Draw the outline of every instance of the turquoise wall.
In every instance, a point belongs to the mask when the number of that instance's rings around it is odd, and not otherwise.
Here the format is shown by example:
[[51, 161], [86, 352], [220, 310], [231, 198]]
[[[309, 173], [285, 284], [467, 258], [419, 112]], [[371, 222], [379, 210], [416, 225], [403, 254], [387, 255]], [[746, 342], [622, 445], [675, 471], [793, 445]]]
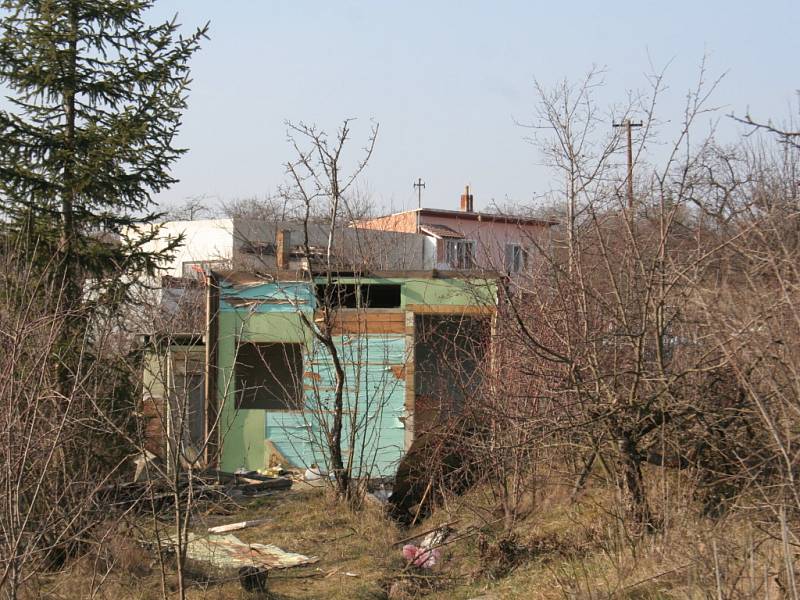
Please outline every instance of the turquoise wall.
[[[353, 449], [353, 471], [355, 475], [385, 476], [393, 474], [403, 452], [405, 428], [401, 419], [404, 415], [405, 381], [396, 377], [390, 366], [405, 364], [405, 338], [401, 335], [363, 335], [358, 337], [336, 336], [335, 342], [345, 373], [343, 432], [343, 448], [348, 452]], [[328, 466], [324, 442], [332, 424], [335, 383], [335, 373], [330, 355], [321, 344], [315, 343], [305, 357], [304, 395], [306, 411], [266, 411], [264, 434], [288, 460], [297, 465], [307, 466], [313, 463]], [[353, 430], [359, 432], [354, 444], [350, 435]]]
[[[266, 468], [266, 439], [297, 467], [305, 467], [314, 463], [327, 466], [325, 439], [332, 417], [335, 378], [331, 357], [306, 326], [301, 315], [313, 322], [315, 299], [311, 283], [302, 282], [266, 282], [240, 286], [222, 284], [219, 323], [218, 385], [223, 404], [221, 412], [222, 453], [220, 463], [223, 470]], [[350, 450], [350, 431], [359, 431], [352, 448], [353, 474], [376, 476], [393, 475], [404, 450], [405, 427], [403, 423], [406, 383], [390, 367], [404, 365], [410, 353], [404, 334], [372, 334], [355, 336], [341, 335], [334, 339], [346, 372], [343, 450]], [[304, 344], [304, 410], [235, 410], [234, 370], [237, 341], [264, 342], [295, 342]], [[486, 304], [494, 299], [494, 286], [457, 279], [359, 278], [358, 283], [401, 283], [401, 310], [410, 304], [457, 305]]]

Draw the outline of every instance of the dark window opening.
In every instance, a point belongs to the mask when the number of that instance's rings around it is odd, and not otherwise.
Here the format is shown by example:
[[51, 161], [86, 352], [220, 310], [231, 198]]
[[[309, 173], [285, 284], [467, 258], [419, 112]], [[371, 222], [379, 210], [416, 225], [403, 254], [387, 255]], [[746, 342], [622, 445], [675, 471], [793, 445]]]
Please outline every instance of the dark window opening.
[[380, 285], [368, 285], [361, 285], [362, 306], [365, 308], [399, 308], [401, 305], [401, 285], [397, 284], [388, 285], [384, 284]]
[[296, 409], [302, 407], [302, 374], [303, 364], [301, 344], [283, 343], [244, 343], [239, 346], [236, 361], [236, 387], [237, 409]]
[[320, 284], [316, 285], [316, 294], [319, 301], [323, 306], [333, 308], [357, 308], [358, 285], [354, 284], [341, 284], [337, 283], [332, 285]]
[[506, 272], [510, 274], [515, 273], [519, 273], [523, 271], [527, 268], [528, 258], [528, 252], [522, 245], [512, 243], [506, 244], [505, 251], [505, 266]]

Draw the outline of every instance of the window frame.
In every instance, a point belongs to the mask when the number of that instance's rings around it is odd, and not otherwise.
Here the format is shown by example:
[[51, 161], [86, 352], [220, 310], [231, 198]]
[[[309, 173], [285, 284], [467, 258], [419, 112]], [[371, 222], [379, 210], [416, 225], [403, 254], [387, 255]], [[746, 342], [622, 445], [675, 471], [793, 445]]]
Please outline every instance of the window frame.
[[508, 242], [505, 244], [504, 263], [505, 271], [510, 274], [516, 274], [526, 271], [528, 266], [529, 251], [523, 244], [516, 242]]
[[[234, 373], [235, 410], [276, 410], [285, 411], [300, 410], [304, 407], [303, 372], [305, 360], [303, 344], [298, 342], [253, 342], [240, 340], [237, 345], [237, 350], [233, 369]], [[277, 350], [283, 358], [282, 364], [268, 366], [265, 357], [265, 351], [260, 351], [258, 347], [283, 347]], [[253, 366], [244, 364], [242, 353], [243, 347], [254, 347], [261, 364]], [[260, 367], [266, 372], [261, 379], [255, 378], [248, 382], [243, 369], [252, 370]], [[281, 381], [276, 375], [277, 370], [288, 372], [289, 382]], [[271, 398], [258, 397], [259, 388], [264, 388], [263, 394], [271, 394]], [[270, 386], [265, 385], [266, 377], [271, 377]], [[292, 348], [292, 355], [288, 355], [286, 346]], [[275, 392], [275, 388], [280, 392], [281, 398]], [[295, 398], [290, 397], [293, 391]]]
[[445, 261], [451, 268], [458, 269], [468, 269], [475, 268], [476, 264], [477, 248], [477, 241], [473, 239], [445, 239]]

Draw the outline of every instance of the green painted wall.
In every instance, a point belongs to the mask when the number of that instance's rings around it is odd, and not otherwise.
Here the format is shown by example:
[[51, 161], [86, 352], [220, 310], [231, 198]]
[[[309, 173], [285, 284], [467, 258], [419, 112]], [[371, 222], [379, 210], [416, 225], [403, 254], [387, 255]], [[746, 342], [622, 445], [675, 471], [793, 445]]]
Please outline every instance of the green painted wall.
[[[324, 364], [326, 360], [297, 311], [301, 310], [313, 320], [314, 297], [309, 284], [281, 282], [252, 285], [244, 289], [223, 288], [219, 321], [218, 381], [219, 397], [223, 399], [220, 423], [223, 446], [220, 462], [221, 470], [232, 471], [240, 468], [259, 469], [266, 467], [265, 439], [270, 438], [286, 456], [305, 464], [325, 464], [320, 438], [324, 427], [316, 415], [295, 411], [236, 410], [234, 369], [237, 341], [303, 343], [305, 347], [304, 371], [321, 369], [321, 381], [330, 383]], [[367, 425], [364, 440], [360, 441], [358, 453], [369, 457], [376, 467], [367, 470], [384, 475], [391, 474], [403, 451], [404, 430], [401, 418], [404, 412], [405, 381], [391, 376], [389, 365], [403, 363], [403, 356], [407, 354], [404, 336], [362, 336], [355, 344], [362, 349], [352, 363], [369, 362], [366, 368], [349, 371], [346, 403], [364, 405], [365, 399], [382, 398], [379, 402], [370, 402], [371, 410], [361, 411]], [[380, 284], [401, 284], [401, 309], [413, 304], [466, 306], [470, 305], [493, 304], [496, 287], [487, 280], [408, 278], [338, 278], [339, 283]], [[321, 395], [319, 390], [310, 390], [306, 385], [306, 406], [313, 409]], [[346, 347], [352, 348], [354, 340], [339, 339], [346, 357]], [[241, 304], [225, 301], [233, 296]], [[364, 359], [364, 349], [371, 358]]]
[[225, 471], [234, 471], [239, 468], [260, 469], [265, 467], [265, 446], [264, 442], [265, 410], [236, 410], [234, 368], [236, 357], [237, 340], [244, 342], [274, 342], [307, 343], [309, 333], [304, 326], [299, 315], [285, 312], [267, 313], [252, 313], [242, 310], [220, 311], [219, 320], [218, 383], [219, 397], [223, 399], [220, 421], [223, 449], [219, 466]]

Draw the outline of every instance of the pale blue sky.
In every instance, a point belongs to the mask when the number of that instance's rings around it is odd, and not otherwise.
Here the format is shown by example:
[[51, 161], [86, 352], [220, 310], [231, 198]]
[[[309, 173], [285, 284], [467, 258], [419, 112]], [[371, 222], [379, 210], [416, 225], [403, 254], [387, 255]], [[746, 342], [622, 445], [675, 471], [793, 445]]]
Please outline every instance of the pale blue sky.
[[[441, 1], [159, 0], [153, 17], [176, 13], [186, 27], [211, 21], [210, 38], [193, 61], [193, 89], [179, 142], [191, 149], [175, 169], [181, 182], [157, 200], [176, 203], [189, 196], [205, 194], [220, 201], [265, 194], [284, 181], [282, 164], [293, 155], [285, 137], [284, 119], [309, 121], [332, 131], [344, 117], [356, 117], [354, 152], [363, 140], [371, 117], [382, 127], [373, 158], [363, 182], [378, 204], [402, 209], [417, 204], [411, 183], [421, 176], [427, 182], [424, 204], [455, 209], [464, 183], [472, 184], [478, 209], [491, 200], [526, 199], [547, 190], [551, 183], [535, 148], [523, 140], [528, 133], [514, 123], [531, 119], [534, 101], [533, 78], [549, 86], [563, 78], [578, 79], [594, 63], [608, 68], [602, 102], [624, 101], [628, 89], [644, 87], [650, 59], [660, 68], [672, 60], [668, 73], [669, 90], [660, 110], [661, 119], [679, 119], [685, 91], [694, 84], [700, 59], [706, 52], [712, 74], [728, 73], [713, 98], [725, 114], [733, 111], [785, 119], [797, 97], [800, 42], [800, 0], [763, 0], [759, 2], [707, 0], [573, 2], [495, 1]], [[723, 119], [723, 133], [736, 127]]]

